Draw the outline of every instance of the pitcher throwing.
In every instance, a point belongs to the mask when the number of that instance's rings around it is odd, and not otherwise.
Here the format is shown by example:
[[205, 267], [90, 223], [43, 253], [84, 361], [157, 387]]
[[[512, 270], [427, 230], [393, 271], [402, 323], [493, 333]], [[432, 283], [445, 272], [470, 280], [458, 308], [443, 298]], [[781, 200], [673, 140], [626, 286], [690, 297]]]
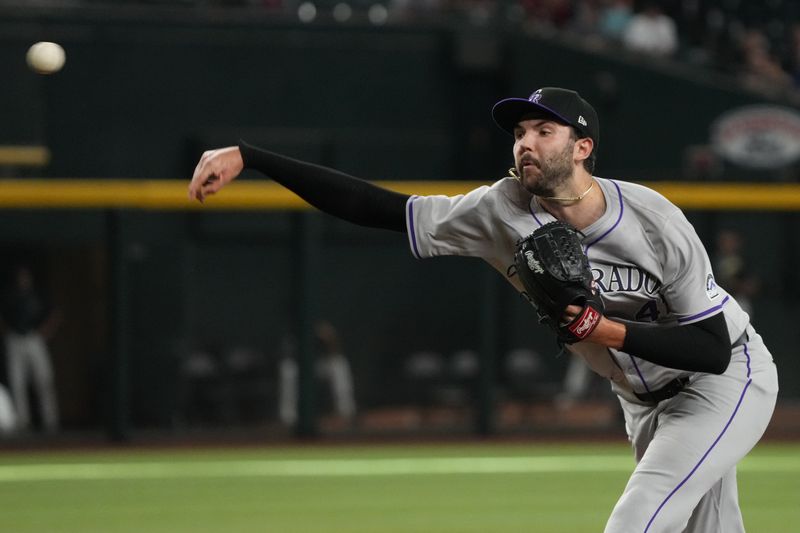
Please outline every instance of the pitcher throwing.
[[[202, 201], [235, 178], [245, 166], [262, 172], [291, 190], [322, 211], [357, 224], [408, 233], [410, 252], [418, 258], [448, 255], [479, 256], [501, 273], [516, 289], [528, 297], [567, 348], [609, 380], [621, 403], [637, 464], [605, 527], [606, 533], [713, 533], [744, 532], [737, 494], [736, 465], [762, 437], [773, 412], [778, 389], [776, 369], [768, 349], [735, 299], [716, 284], [706, 250], [683, 213], [659, 193], [635, 184], [592, 176], [599, 142], [599, 124], [594, 108], [574, 91], [549, 87], [537, 90], [528, 98], [508, 98], [497, 103], [491, 112], [496, 123], [513, 137], [514, 167], [506, 178], [458, 196], [410, 196], [382, 189], [366, 181], [326, 168], [282, 156], [244, 143], [203, 154], [189, 186], [190, 197]], [[561, 246], [551, 230], [559, 226], [560, 235], [574, 231], [579, 243], [572, 253], [591, 275], [584, 294], [577, 298], [554, 297], [551, 302], [524, 280], [542, 266], [526, 257], [528, 236], [549, 234], [553, 241], [549, 257], [564, 259]]]

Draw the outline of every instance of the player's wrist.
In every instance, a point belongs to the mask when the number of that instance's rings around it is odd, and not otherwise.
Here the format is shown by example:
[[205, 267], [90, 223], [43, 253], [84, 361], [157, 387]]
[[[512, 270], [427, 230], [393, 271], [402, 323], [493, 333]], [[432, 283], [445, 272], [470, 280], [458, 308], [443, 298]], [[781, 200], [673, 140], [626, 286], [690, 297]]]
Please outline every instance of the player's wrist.
[[586, 339], [597, 344], [616, 349], [621, 349], [624, 344], [627, 331], [625, 324], [612, 320], [605, 316], [601, 316], [600, 320], [592, 332]]
[[245, 141], [240, 139], [238, 143], [238, 147], [240, 156], [243, 164], [243, 168], [250, 168], [249, 161], [251, 158], [251, 152], [254, 147], [250, 145]]

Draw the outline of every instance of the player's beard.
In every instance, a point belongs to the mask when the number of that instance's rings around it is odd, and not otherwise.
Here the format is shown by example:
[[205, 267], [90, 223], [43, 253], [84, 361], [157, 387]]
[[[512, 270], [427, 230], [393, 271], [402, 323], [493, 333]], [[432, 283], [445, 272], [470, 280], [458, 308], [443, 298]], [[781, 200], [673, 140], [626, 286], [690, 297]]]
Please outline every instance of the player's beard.
[[556, 192], [573, 176], [573, 155], [574, 141], [570, 141], [561, 152], [536, 160], [535, 165], [539, 171], [539, 176], [532, 176], [528, 178], [520, 160], [517, 164], [517, 172], [521, 182], [526, 189], [534, 195], [547, 197], [556, 196]]

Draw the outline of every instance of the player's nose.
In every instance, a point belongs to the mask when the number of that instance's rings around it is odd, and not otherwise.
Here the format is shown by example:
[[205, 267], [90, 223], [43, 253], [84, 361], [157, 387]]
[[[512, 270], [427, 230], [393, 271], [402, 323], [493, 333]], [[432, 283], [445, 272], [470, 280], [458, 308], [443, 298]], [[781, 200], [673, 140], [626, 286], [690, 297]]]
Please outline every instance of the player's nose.
[[521, 150], [530, 151], [534, 150], [536, 143], [537, 136], [533, 130], [529, 128], [525, 128], [517, 137], [516, 142], [517, 147]]
[[536, 149], [535, 136], [525, 134], [518, 138], [515, 146], [518, 157], [528, 153], [535, 153]]

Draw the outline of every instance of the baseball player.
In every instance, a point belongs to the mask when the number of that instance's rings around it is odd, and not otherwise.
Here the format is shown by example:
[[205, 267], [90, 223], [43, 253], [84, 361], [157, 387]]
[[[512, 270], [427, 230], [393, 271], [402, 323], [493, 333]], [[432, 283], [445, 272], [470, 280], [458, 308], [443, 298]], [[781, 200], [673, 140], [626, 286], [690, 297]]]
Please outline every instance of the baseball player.
[[685, 214], [661, 195], [640, 185], [592, 176], [600, 137], [596, 111], [575, 91], [550, 87], [536, 90], [529, 98], [509, 98], [496, 103], [491, 114], [500, 128], [513, 136], [514, 166], [507, 177], [459, 196], [410, 196], [382, 189], [366, 181], [327, 168], [281, 156], [245, 143], [204, 153], [189, 184], [189, 197], [202, 201], [235, 178], [244, 167], [256, 169], [290, 189], [322, 211], [357, 224], [407, 233], [412, 254], [418, 258], [446, 255], [479, 256], [500, 272], [518, 291], [526, 294], [514, 261], [518, 242], [538, 229], [558, 220], [577, 229], [590, 268], [601, 313], [575, 304], [565, 306], [557, 327], [578, 322], [582, 339], [566, 346], [611, 382], [625, 413], [626, 428], [638, 463], [606, 526], [605, 532], [717, 532], [732, 533], [744, 531], [737, 495], [736, 465], [760, 439], [772, 415], [778, 389], [776, 369], [768, 349], [735, 299], [715, 282], [707, 253]]

